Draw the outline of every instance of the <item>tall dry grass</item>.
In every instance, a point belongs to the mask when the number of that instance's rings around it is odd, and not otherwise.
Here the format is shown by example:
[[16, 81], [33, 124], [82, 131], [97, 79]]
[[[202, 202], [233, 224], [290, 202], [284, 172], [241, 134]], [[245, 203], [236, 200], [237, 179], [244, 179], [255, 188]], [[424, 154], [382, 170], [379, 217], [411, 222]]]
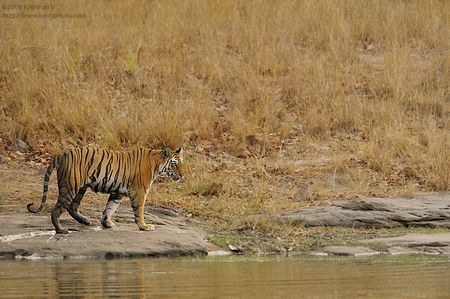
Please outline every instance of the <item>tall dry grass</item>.
[[42, 140], [57, 144], [64, 142], [75, 144], [93, 143], [115, 148], [127, 145], [185, 144], [193, 134], [202, 140], [211, 140], [221, 148], [236, 154], [249, 134], [276, 145], [289, 138], [324, 140], [349, 136], [338, 150], [356, 154], [374, 170], [384, 173], [395, 163], [410, 165], [438, 189], [448, 189], [449, 183], [450, 11], [450, 1], [308, 1], [78, 1], [57, 3], [56, 10], [72, 13], [86, 13], [87, 19], [0, 19], [0, 124], [2, 137], [11, 140], [21, 138], [33, 145]]

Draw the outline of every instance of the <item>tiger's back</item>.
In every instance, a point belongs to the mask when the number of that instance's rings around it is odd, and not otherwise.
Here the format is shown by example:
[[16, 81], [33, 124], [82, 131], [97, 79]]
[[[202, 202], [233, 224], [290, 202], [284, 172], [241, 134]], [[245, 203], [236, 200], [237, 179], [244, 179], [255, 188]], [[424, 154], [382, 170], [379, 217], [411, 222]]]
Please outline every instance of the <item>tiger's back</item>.
[[58, 168], [58, 183], [62, 187], [66, 186], [71, 195], [75, 195], [83, 186], [88, 185], [94, 192], [109, 193], [118, 193], [127, 195], [132, 186], [139, 188], [139, 184], [144, 186], [148, 185], [152, 178], [152, 171], [154, 171], [154, 166], [159, 163], [157, 153], [150, 150], [142, 149], [138, 149], [131, 151], [114, 151], [102, 149], [84, 148], [71, 150], [63, 155], [61, 163]]

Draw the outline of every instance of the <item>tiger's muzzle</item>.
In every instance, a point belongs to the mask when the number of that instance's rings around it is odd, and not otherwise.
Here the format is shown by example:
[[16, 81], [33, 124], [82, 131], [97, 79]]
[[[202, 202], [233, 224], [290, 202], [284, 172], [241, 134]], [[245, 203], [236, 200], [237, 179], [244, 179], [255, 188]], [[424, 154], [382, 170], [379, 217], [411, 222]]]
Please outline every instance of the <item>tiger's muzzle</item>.
[[180, 181], [182, 180], [184, 176], [181, 174], [173, 174], [171, 177], [172, 180], [176, 182]]

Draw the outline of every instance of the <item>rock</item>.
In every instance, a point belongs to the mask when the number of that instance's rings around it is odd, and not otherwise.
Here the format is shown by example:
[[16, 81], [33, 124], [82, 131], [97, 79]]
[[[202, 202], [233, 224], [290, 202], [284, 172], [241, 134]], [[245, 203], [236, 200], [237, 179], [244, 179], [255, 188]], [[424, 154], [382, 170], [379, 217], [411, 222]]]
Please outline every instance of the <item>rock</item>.
[[214, 172], [221, 171], [227, 168], [226, 164], [224, 163], [222, 163], [220, 164], [214, 168], [213, 172], [214, 170]]
[[312, 194], [310, 190], [309, 189], [309, 185], [311, 184], [306, 184], [302, 186], [298, 190], [293, 197], [294, 201], [300, 202], [312, 198]]
[[328, 246], [323, 249], [323, 252], [328, 254], [329, 255], [350, 256], [368, 256], [380, 254], [380, 252], [371, 249], [366, 247], [356, 246]]
[[415, 253], [444, 254], [450, 254], [450, 233], [439, 233], [427, 234], [411, 233], [403, 236], [386, 238], [379, 238], [361, 241], [361, 243], [382, 245], [388, 247], [388, 252], [392, 254]]
[[272, 151], [273, 150], [273, 146], [272, 145], [268, 143], [264, 143], [263, 146], [264, 153], [265, 152], [267, 153]]
[[398, 246], [393, 246], [395, 247], [388, 248], [387, 252], [392, 255], [409, 254], [419, 254], [424, 252], [422, 252], [414, 249]]
[[239, 155], [238, 153], [237, 157], [240, 158], [245, 159], [251, 157], [252, 154], [247, 150], [242, 151]]
[[15, 150], [21, 152], [21, 153], [25, 153], [29, 152], [27, 143], [24, 141], [20, 139], [16, 139]]
[[418, 176], [417, 171], [410, 167], [405, 167], [402, 172], [403, 172], [404, 176], [409, 179], [420, 179], [419, 174]]
[[223, 187], [223, 184], [221, 183], [212, 183], [208, 190], [202, 193], [203, 196], [218, 196], [221, 191]]
[[232, 252], [231, 251], [221, 250], [215, 250], [213, 251], [208, 251], [207, 255], [210, 256], [228, 256], [232, 254]]
[[7, 162], [7, 159], [3, 156], [0, 155], [0, 164], [3, 164]]
[[231, 251], [235, 253], [241, 254], [243, 252], [243, 248], [239, 247], [241, 246], [237, 246], [230, 244], [228, 246]]
[[258, 145], [260, 142], [256, 137], [255, 135], [250, 135], [246, 137], [246, 144], [252, 146]]
[[17, 214], [13, 215], [0, 215], [0, 258], [112, 258], [135, 257], [180, 256], [187, 256], [206, 255], [209, 243], [205, 241], [204, 233], [189, 226], [184, 217], [165, 212], [160, 209], [146, 208], [146, 218], [147, 222], [155, 225], [155, 231], [139, 231], [135, 223], [129, 206], [120, 206], [115, 215], [116, 227], [112, 229], [102, 229], [99, 220], [101, 216], [101, 211], [96, 212], [95, 218], [89, 217], [98, 225], [86, 226], [79, 224], [66, 214], [60, 218], [63, 226], [69, 228], [70, 234], [66, 235], [56, 235], [48, 215]]
[[256, 196], [255, 192], [245, 189], [247, 190], [244, 190], [241, 192], [241, 196], [244, 198], [255, 198]]
[[189, 138], [190, 141], [193, 142], [197, 141], [199, 137], [199, 136], [198, 134], [194, 132], [194, 133], [191, 134]]
[[440, 193], [414, 199], [398, 198], [370, 198], [359, 201], [349, 201], [337, 203], [331, 206], [310, 208], [295, 210], [276, 217], [277, 222], [295, 225], [303, 225], [308, 227], [315, 226], [370, 227], [380, 228], [383, 227], [421, 226], [434, 227], [443, 227], [450, 228], [450, 193]]
[[[271, 153], [273, 148], [271, 144], [264, 142], [260, 140], [254, 135], [248, 135], [245, 140], [246, 147], [246, 151], [250, 152], [248, 153], [250, 154], [246, 156], [266, 156]], [[245, 157], [244, 153], [242, 153], [237, 157]]]

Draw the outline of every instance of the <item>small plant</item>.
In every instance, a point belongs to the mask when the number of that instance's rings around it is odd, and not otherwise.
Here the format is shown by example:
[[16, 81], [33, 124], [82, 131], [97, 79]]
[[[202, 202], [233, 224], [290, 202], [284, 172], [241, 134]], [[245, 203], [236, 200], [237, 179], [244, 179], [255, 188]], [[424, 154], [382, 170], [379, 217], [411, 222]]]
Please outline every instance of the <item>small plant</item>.
[[235, 236], [231, 235], [215, 235], [217, 236], [212, 236], [208, 238], [209, 241], [214, 244], [222, 248], [228, 248], [228, 245], [235, 245], [239, 243], [239, 238]]
[[139, 69], [139, 61], [140, 53], [142, 52], [142, 48], [139, 44], [136, 50], [137, 51], [131, 52], [133, 51], [128, 51], [127, 55], [122, 60], [126, 73], [131, 77], [135, 77], [136, 74]]

